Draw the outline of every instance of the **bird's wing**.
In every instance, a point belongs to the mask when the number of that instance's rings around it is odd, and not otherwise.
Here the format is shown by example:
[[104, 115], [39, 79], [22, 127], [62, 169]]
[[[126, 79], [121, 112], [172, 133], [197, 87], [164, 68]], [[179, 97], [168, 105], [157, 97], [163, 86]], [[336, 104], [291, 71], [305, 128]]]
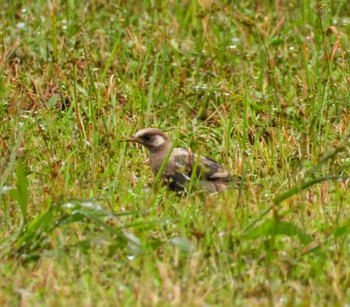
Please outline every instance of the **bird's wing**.
[[187, 162], [188, 158], [188, 154], [187, 150], [180, 148], [174, 148], [162, 175], [162, 177], [167, 183], [172, 190], [177, 191], [183, 191], [186, 184], [190, 181], [191, 175], [191, 170], [187, 168], [189, 164]]
[[[229, 174], [229, 172], [218, 163], [210, 158], [204, 156], [200, 156], [201, 164], [200, 163], [201, 168], [200, 170], [205, 177], [206, 181], [202, 183], [206, 190], [213, 191], [219, 191], [224, 190], [230, 186], [233, 186], [238, 189], [242, 186], [244, 186], [242, 182], [242, 178], [239, 176]], [[208, 186], [211, 184], [211, 187]]]
[[186, 149], [180, 148], [175, 148], [173, 151], [171, 159], [172, 159], [173, 168], [173, 172], [176, 173], [180, 173], [189, 181], [192, 173], [191, 160], [192, 162], [192, 156], [191, 152]]
[[[212, 181], [216, 181], [227, 182], [231, 181], [231, 177], [227, 170], [220, 165], [220, 164], [213, 160], [205, 156], [200, 156], [199, 158], [198, 167], [198, 171], [197, 169], [198, 176], [203, 177], [207, 180]], [[195, 158], [198, 159], [198, 157]]]
[[231, 181], [231, 177], [227, 170], [215, 161], [207, 157], [191, 153], [189, 150], [178, 148], [177, 147], [173, 154], [173, 158], [176, 166], [175, 171], [176, 173], [180, 173], [185, 176], [189, 181], [191, 177], [194, 170], [198, 178], [206, 180], [226, 182]]
[[238, 187], [240, 183], [240, 178], [237, 176], [230, 176], [227, 170], [222, 167], [219, 163], [207, 157], [197, 155], [186, 149], [176, 148], [173, 151], [168, 163], [164, 177], [169, 183], [170, 188], [177, 191], [182, 191], [188, 182], [189, 182], [194, 171], [196, 172], [196, 177], [199, 181], [199, 185], [203, 187], [205, 190], [214, 191], [225, 190], [228, 186], [224, 183], [233, 182]]

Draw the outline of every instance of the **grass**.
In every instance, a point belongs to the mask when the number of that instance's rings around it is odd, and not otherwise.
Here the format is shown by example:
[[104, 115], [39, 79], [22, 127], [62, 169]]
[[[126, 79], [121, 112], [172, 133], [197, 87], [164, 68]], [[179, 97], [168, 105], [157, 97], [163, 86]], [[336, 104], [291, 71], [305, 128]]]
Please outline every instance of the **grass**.
[[[350, 6], [347, 1], [236, 1], [185, 0], [181, 1], [102, 1], [85, 3], [72, 1], [2, 2], [0, 44], [0, 232], [0, 305], [5, 306], [60, 306], [71, 304], [79, 306], [152, 305], [161, 306], [248, 305], [271, 306], [345, 305], [350, 303], [349, 278], [350, 274], [348, 169], [349, 163], [349, 68]], [[160, 127], [181, 146], [217, 159], [234, 174], [242, 174], [247, 186], [245, 190], [205, 196], [192, 194], [181, 199], [164, 187], [153, 185], [154, 177], [146, 162], [147, 151], [118, 140], [144, 127]]]

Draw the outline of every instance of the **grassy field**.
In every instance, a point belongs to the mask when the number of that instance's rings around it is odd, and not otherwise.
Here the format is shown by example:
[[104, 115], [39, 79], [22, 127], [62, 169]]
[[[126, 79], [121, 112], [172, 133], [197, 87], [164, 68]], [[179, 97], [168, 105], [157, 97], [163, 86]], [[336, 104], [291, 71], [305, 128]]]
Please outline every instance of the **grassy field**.
[[[350, 194], [348, 190], [350, 98], [350, 5], [348, 0], [328, 1], [255, 1], [251, 0], [231, 1], [193, 0], [145, 1], [1, 1], [0, 62], [0, 306], [196, 306], [347, 306], [350, 302]], [[193, 151], [210, 156], [244, 178], [247, 188], [214, 195], [191, 194], [181, 198], [161, 186], [153, 186], [154, 177], [147, 163], [147, 150], [119, 140], [144, 127], [160, 127], [181, 147], [191, 147]]]

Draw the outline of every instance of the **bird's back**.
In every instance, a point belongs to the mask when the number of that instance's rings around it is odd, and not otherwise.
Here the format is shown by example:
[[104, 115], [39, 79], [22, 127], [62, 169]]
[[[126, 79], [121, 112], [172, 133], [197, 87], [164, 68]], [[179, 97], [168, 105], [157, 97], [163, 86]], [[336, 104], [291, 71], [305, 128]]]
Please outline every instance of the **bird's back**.
[[237, 188], [240, 183], [240, 178], [236, 176], [231, 176], [225, 168], [215, 161], [207, 157], [194, 154], [187, 149], [179, 148], [174, 148], [170, 156], [167, 164], [162, 175], [169, 183], [170, 188], [177, 191], [182, 191], [186, 187], [194, 176], [193, 180], [197, 181], [199, 186], [204, 190], [211, 192], [226, 190], [231, 184], [232, 181]]

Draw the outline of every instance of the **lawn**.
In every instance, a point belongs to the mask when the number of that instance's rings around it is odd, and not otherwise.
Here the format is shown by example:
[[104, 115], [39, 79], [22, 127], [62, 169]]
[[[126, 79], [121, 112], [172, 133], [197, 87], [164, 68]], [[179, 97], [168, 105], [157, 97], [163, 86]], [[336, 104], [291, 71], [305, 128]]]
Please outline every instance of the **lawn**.
[[[350, 152], [349, 135], [350, 107], [350, 4], [347, 0], [237, 1], [190, 0], [78, 1], [1, 1], [0, 66], [0, 306], [347, 306], [350, 302], [350, 206], [349, 179]], [[145, 126], [160, 128], [180, 147], [190, 147], [193, 152], [209, 156], [224, 165], [231, 173], [242, 176], [244, 187], [210, 195], [193, 192], [181, 197], [156, 182], [147, 162], [148, 154], [145, 148], [121, 141]]]

